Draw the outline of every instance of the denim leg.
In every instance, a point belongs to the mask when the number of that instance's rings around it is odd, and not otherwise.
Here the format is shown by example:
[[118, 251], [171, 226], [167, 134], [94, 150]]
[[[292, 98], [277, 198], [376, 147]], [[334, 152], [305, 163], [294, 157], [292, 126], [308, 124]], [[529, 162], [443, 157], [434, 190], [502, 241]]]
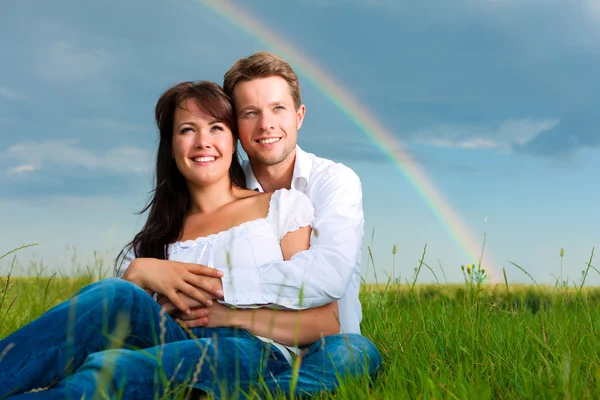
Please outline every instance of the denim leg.
[[221, 338], [228, 337], [236, 337], [240, 335], [241, 330], [237, 328], [229, 327], [208, 328], [202, 327], [198, 327], [194, 328], [191, 328], [192, 338], [212, 338], [217, 337]]
[[160, 307], [153, 298], [136, 285], [121, 279], [107, 278], [86, 286], [70, 299], [52, 308], [35, 320], [0, 341], [0, 354], [4, 353], [0, 363], [0, 399], [9, 394], [14, 394], [53, 384], [79, 368], [88, 355], [112, 346], [120, 347], [143, 348], [156, 346], [162, 339], [166, 343], [178, 340], [188, 339], [187, 333], [168, 316], [160, 314]]
[[[358, 334], [341, 334], [339, 335], [328, 336], [308, 347], [301, 360], [295, 391], [295, 395], [313, 395], [322, 392], [334, 391], [343, 380], [367, 375], [374, 376], [381, 367], [382, 360], [378, 350], [373, 343], [363, 336]], [[266, 380], [266, 385], [270, 393], [282, 392], [291, 395], [292, 369], [288, 368], [280, 374]]]
[[155, 398], [172, 398], [193, 386], [208, 393], [213, 393], [216, 397], [229, 399], [243, 397], [242, 393], [236, 393], [231, 390], [243, 386], [242, 382], [256, 381], [261, 377], [279, 373], [287, 366], [287, 362], [272, 355], [265, 343], [244, 331], [238, 331], [236, 336], [215, 339], [209, 338], [180, 341], [141, 350], [119, 349], [101, 351], [90, 355], [76, 372], [47, 391], [31, 393], [10, 397], [15, 400], [71, 399], [92, 398], [97, 391], [110, 398], [137, 399], [143, 400]]

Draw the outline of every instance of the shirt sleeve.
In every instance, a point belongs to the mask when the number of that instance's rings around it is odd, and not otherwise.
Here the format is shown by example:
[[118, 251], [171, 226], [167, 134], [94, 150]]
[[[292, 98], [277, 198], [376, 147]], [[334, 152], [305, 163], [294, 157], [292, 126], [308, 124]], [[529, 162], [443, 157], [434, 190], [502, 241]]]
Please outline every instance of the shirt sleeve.
[[289, 261], [276, 261], [257, 267], [239, 268], [223, 271], [224, 302], [232, 305], [275, 304], [292, 309], [304, 309], [318, 307], [340, 299], [346, 293], [352, 276], [358, 268], [363, 234], [364, 222], [362, 203], [362, 189], [359, 177], [350, 169], [338, 163], [322, 176], [312, 189], [316, 195], [311, 197], [315, 212], [315, 219], [311, 237], [311, 245], [309, 250], [298, 252]]
[[120, 278], [122, 278], [123, 275], [131, 263], [136, 257], [133, 248], [133, 246], [129, 246], [129, 248], [125, 253], [120, 263], [116, 269], [115, 272], [115, 277]]
[[279, 241], [288, 233], [293, 232], [303, 227], [309, 226], [313, 226], [315, 219], [315, 210], [309, 198], [303, 193], [297, 190], [291, 190], [284, 189], [276, 191], [273, 195], [272, 202], [271, 215], [269, 215], [276, 227]]

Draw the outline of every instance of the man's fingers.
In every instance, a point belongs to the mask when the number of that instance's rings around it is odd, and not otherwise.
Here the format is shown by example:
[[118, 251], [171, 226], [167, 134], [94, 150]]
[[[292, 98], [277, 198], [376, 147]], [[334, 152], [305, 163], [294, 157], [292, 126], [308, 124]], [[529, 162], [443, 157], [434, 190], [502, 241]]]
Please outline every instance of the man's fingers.
[[169, 314], [178, 309], [169, 299], [163, 301], [163, 305], [162, 303], [161, 306], [162, 310]]
[[198, 319], [207, 317], [210, 311], [206, 308], [199, 308], [197, 309], [192, 309], [190, 313], [186, 315], [182, 315], [180, 319], [186, 321]]
[[183, 324], [189, 328], [193, 328], [207, 325], [208, 323], [208, 319], [206, 318], [198, 318], [198, 319], [182, 321]]
[[158, 304], [162, 306], [170, 302], [170, 299], [169, 301], [168, 297], [162, 295], [158, 295], [156, 300]]

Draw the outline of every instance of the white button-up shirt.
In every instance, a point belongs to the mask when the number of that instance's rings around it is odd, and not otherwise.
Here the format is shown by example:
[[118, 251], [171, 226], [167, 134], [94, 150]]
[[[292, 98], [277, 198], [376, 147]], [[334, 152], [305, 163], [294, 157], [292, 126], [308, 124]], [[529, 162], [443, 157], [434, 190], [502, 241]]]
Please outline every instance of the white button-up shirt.
[[[362, 188], [358, 176], [348, 167], [303, 151], [297, 146], [292, 182], [292, 188], [301, 191], [308, 196], [315, 208], [316, 216], [310, 242], [310, 249], [296, 254], [288, 261], [274, 261], [258, 267], [222, 269], [225, 274], [223, 278], [224, 302], [236, 306], [251, 305], [276, 304], [291, 309], [304, 309], [318, 307], [338, 300], [341, 333], [360, 333], [362, 310], [358, 296], [361, 282], [360, 263], [364, 221], [362, 202]], [[253, 173], [249, 163], [244, 162], [247, 188], [263, 190]]]

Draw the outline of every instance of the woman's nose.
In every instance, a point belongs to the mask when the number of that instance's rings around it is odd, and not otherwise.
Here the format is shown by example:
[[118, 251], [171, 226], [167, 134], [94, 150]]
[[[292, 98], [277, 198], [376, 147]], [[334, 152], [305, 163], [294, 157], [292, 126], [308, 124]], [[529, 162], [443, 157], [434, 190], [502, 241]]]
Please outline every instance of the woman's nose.
[[210, 148], [212, 144], [211, 137], [211, 135], [205, 132], [200, 131], [196, 134], [195, 147], [198, 148]]

